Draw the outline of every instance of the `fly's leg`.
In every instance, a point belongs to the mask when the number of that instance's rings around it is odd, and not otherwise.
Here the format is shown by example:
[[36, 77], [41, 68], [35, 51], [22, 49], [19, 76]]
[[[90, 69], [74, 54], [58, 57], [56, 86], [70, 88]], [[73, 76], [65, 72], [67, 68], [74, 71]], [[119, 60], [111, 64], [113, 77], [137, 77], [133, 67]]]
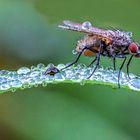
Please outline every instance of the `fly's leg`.
[[[98, 53], [98, 51], [93, 49], [93, 47], [91, 50], [91, 46], [93, 46], [99, 42], [100, 41], [96, 40], [93, 42], [94, 43], [89, 46], [85, 46], [81, 51], [75, 61], [71, 63], [65, 67], [60, 70], [63, 70], [77, 63], [80, 57], [84, 51], [85, 49], [86, 51], [86, 49], [96, 53]], [[93, 63], [94, 63], [94, 62], [93, 61]]]
[[[119, 54], [115, 55], [115, 57], [120, 58], [124, 58], [123, 63], [121, 65], [119, 69], [118, 80], [118, 86], [120, 89], [120, 77], [121, 71], [123, 67], [127, 57], [125, 56], [129, 54], [128, 52], [124, 52], [123, 55]], [[129, 61], [131, 61], [132, 58], [129, 59], [131, 60], [129, 60], [127, 66], [128, 64], [127, 68], [128, 67], [130, 62]], [[131, 55], [131, 57], [132, 57], [132, 56]]]
[[94, 61], [96, 61], [96, 65], [89, 77], [86, 78], [88, 79], [93, 75], [95, 71], [98, 67], [100, 62], [100, 58], [101, 52], [102, 44], [100, 43], [99, 51], [96, 56], [96, 60]]
[[113, 61], [113, 66], [115, 72], [116, 69], [116, 58], [114, 56]]
[[61, 69], [60, 70], [60, 71], [65, 69], [77, 63], [80, 57], [84, 51], [84, 50], [88, 49], [87, 45], [86, 48], [85, 46], [79, 54], [75, 61], [71, 63], [65, 67]]
[[90, 67], [97, 59], [97, 55], [94, 60], [93, 58], [93, 61], [87, 66]]
[[120, 67], [119, 69], [118, 80], [118, 86], [120, 89], [120, 74], [125, 62], [127, 57], [125, 56], [126, 57], [122, 57], [124, 58], [123, 62]]
[[132, 54], [128, 61], [127, 66], [127, 74], [129, 79], [131, 79], [129, 75], [129, 65], [133, 57], [133, 56]]

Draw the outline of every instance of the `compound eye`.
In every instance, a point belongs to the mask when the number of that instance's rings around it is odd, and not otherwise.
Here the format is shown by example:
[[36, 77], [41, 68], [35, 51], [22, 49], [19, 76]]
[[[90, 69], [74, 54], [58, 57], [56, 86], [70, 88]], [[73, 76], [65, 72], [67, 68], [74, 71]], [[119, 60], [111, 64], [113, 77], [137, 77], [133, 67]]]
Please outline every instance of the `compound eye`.
[[136, 43], [132, 42], [129, 46], [129, 49], [130, 53], [134, 54], [138, 53], [138, 45]]

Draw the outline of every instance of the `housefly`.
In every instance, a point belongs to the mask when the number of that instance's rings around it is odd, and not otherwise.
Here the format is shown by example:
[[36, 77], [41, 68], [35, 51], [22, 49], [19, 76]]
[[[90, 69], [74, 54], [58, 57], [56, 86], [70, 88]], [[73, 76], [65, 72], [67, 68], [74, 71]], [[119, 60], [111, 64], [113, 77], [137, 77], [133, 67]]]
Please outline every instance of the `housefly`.
[[82, 39], [77, 41], [76, 49], [75, 49], [78, 54], [78, 55], [75, 61], [74, 61], [62, 69], [61, 70], [65, 69], [65, 68], [69, 67], [74, 64], [77, 63], [81, 55], [92, 57], [95, 57], [89, 66], [96, 62], [96, 64], [93, 70], [89, 76], [86, 78], [90, 78], [98, 67], [100, 63], [100, 60], [101, 56], [105, 56], [113, 59], [113, 62], [114, 70], [116, 69], [115, 62], [116, 62], [116, 58], [121, 58], [124, 60], [123, 61], [119, 69], [118, 78], [118, 85], [120, 88], [120, 74], [123, 67], [126, 61], [128, 55], [130, 55], [130, 57], [126, 65], [127, 67], [127, 74], [130, 80], [129, 73], [129, 65], [133, 57], [140, 57], [140, 47], [138, 43], [134, 42], [134, 41], [132, 38], [132, 33], [130, 32], [121, 31], [116, 29], [105, 29], [92, 26], [92, 24], [91, 23], [87, 21], [81, 24], [80, 23], [76, 23], [71, 21], [65, 20], [59, 27], [63, 29], [69, 30], [86, 33], [86, 34]]

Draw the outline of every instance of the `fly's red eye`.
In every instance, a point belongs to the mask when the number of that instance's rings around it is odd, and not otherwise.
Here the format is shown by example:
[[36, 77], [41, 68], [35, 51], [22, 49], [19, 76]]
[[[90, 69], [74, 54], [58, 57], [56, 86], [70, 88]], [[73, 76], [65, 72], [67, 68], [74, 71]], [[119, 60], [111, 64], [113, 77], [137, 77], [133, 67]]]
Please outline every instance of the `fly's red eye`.
[[138, 45], [136, 43], [132, 42], [129, 46], [129, 49], [130, 53], [135, 54], [138, 52]]

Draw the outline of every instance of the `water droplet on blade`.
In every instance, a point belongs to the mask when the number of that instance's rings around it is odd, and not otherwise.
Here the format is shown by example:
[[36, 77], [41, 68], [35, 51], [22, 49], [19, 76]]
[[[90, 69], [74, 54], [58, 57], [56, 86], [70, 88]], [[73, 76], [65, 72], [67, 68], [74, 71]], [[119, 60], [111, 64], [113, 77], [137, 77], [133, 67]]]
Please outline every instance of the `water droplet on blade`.
[[45, 65], [41, 63], [37, 65], [37, 68], [40, 69], [45, 68]]
[[135, 90], [140, 91], [140, 79], [139, 78], [135, 78], [135, 79], [130, 80], [128, 84], [129, 88]]
[[89, 21], [85, 21], [84, 23], [83, 21], [82, 28], [84, 29], [88, 29], [92, 27], [92, 25]]
[[72, 54], [76, 55], [77, 54], [79, 53], [75, 50], [72, 50]]
[[17, 70], [18, 75], [19, 74], [26, 74], [30, 72], [30, 69], [26, 67], [23, 67]]

